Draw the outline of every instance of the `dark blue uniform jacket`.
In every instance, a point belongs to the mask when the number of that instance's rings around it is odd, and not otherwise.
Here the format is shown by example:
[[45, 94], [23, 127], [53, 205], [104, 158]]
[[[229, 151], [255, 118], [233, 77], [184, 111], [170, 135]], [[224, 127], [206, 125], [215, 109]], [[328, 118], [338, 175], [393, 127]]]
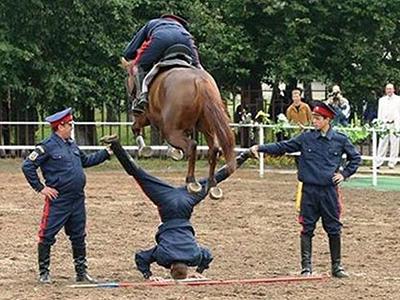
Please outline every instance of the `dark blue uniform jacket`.
[[146, 56], [146, 58], [142, 58], [143, 62], [141, 64], [147, 65], [151, 62], [155, 62], [159, 60], [164, 50], [175, 44], [183, 44], [191, 49], [194, 65], [199, 65], [197, 49], [194, 43], [192, 35], [185, 29], [183, 25], [176, 21], [166, 18], [160, 18], [151, 20], [137, 32], [124, 51], [123, 56], [129, 60], [136, 58], [138, 51], [146, 41], [151, 43], [147, 46], [151, 48], [153, 47], [158, 49], [146, 50], [150, 52]]
[[89, 155], [87, 155], [81, 151], [73, 140], [65, 141], [54, 132], [49, 138], [45, 140], [40, 144], [36, 148], [23, 163], [22, 170], [27, 180], [34, 190], [40, 192], [44, 187], [37, 173], [37, 168], [40, 167], [45, 181], [45, 185], [56, 189], [59, 193], [58, 198], [73, 196], [75, 199], [78, 196], [84, 196], [84, 189], [86, 182], [85, 174], [82, 168], [90, 167], [101, 163], [108, 159], [109, 155], [105, 149]]
[[262, 145], [259, 148], [259, 152], [262, 152], [275, 155], [281, 155], [288, 153], [301, 152], [298, 168], [298, 179], [304, 183], [325, 186], [330, 185], [334, 185], [332, 178], [335, 172], [338, 172], [342, 161], [342, 153], [347, 155], [346, 163], [341, 173], [346, 178], [355, 173], [361, 161], [361, 157], [359, 153], [349, 140], [347, 136], [332, 129], [330, 129], [324, 137], [320, 131], [314, 130], [305, 132], [287, 141]]

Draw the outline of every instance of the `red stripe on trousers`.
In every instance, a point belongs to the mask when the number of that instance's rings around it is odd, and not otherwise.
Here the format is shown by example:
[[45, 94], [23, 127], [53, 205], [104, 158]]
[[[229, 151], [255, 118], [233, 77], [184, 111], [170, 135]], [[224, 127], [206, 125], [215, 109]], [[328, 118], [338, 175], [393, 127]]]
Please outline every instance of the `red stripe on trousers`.
[[152, 38], [148, 39], [150, 40], [144, 42], [141, 47], [137, 50], [137, 54], [134, 60], [132, 65], [137, 65], [138, 62], [143, 54], [144, 51], [148, 49], [152, 40]]
[[51, 200], [47, 197], [45, 199], [45, 205], [44, 205], [42, 217], [40, 225], [40, 229], [38, 234], [39, 242], [42, 242], [44, 237], [44, 233], [47, 228], [48, 220], [50, 209], [50, 204]]
[[297, 217], [297, 220], [300, 225], [301, 223], [302, 228], [301, 230], [301, 234], [305, 233], [304, 232], [304, 216], [300, 215]]
[[344, 210], [344, 206], [343, 195], [341, 190], [337, 185], [336, 188], [337, 196], [338, 200], [339, 212], [339, 220], [340, 220]]

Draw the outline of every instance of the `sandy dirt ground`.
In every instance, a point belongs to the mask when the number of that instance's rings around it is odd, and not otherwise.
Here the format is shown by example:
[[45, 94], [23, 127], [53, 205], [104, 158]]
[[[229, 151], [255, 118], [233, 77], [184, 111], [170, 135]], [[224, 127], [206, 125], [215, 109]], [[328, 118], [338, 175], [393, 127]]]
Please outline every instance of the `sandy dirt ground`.
[[[322, 282], [263, 285], [240, 285], [209, 287], [185, 287], [97, 289], [73, 289], [68, 286], [74, 283], [74, 274], [69, 241], [63, 231], [59, 233], [57, 242], [52, 250], [51, 273], [55, 284], [44, 286], [37, 284], [37, 265], [36, 240], [43, 203], [42, 198], [30, 189], [21, 173], [2, 170], [0, 164], [0, 299], [331, 299], [400, 299], [399, 193], [349, 189], [343, 189], [345, 203], [343, 237], [343, 262], [352, 278], [344, 280], [332, 279]], [[225, 198], [217, 202], [208, 198], [195, 209], [192, 219], [199, 242], [211, 248], [215, 258], [206, 276], [213, 279], [265, 278], [297, 275], [300, 267], [299, 242], [300, 227], [297, 223], [293, 200], [296, 188], [296, 175], [268, 174], [261, 180], [255, 170], [244, 169], [239, 171], [221, 185], [225, 193]], [[132, 257], [134, 251], [152, 246], [159, 220], [156, 208], [145, 197], [132, 178], [118, 170], [95, 170], [87, 170], [87, 210], [88, 214], [87, 237], [90, 273], [101, 280], [112, 280], [136, 282], [142, 281], [141, 275], [134, 267]], [[329, 274], [330, 267], [327, 237], [319, 224], [314, 241], [314, 269], [317, 274]], [[183, 182], [183, 172], [153, 172], [176, 185]], [[157, 275], [167, 275], [167, 271], [154, 265], [153, 270]]]

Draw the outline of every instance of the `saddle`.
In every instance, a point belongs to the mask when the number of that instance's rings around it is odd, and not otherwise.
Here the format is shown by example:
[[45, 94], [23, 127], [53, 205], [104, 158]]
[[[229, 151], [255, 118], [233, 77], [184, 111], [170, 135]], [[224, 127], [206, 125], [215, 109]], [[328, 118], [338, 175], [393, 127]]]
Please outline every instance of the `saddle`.
[[143, 81], [142, 92], [147, 93], [150, 85], [157, 75], [169, 69], [176, 67], [190, 68], [197, 69], [193, 64], [193, 60], [191, 56], [192, 53], [190, 48], [185, 45], [181, 44], [177, 44], [172, 46], [166, 49], [163, 56], [159, 62], [155, 64], [145, 77]]
[[179, 59], [177, 60], [182, 60], [192, 65], [193, 61], [193, 60], [191, 56], [191, 49], [185, 45], [181, 44], [176, 44], [171, 46], [164, 52], [163, 59], [162, 57], [161, 62], [165, 61]]

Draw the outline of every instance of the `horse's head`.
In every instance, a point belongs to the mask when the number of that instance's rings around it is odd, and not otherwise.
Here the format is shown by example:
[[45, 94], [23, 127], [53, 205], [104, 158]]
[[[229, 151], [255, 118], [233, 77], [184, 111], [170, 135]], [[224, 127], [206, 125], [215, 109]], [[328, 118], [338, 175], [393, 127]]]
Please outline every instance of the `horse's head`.
[[128, 62], [123, 56], [121, 59], [121, 66], [127, 73], [127, 77], [125, 81], [125, 85], [127, 98], [128, 102], [132, 102], [134, 98], [136, 93], [135, 80], [135, 74], [136, 68], [133, 64], [132, 62]]
[[[127, 98], [128, 103], [132, 104], [133, 100], [134, 100], [136, 95], [135, 74], [137, 71], [136, 66], [132, 62], [128, 62], [125, 58], [121, 57], [121, 67], [126, 70], [127, 74], [125, 81], [125, 86]], [[143, 114], [139, 116], [134, 115], [130, 109], [129, 114], [129, 118], [132, 122], [132, 130], [135, 135], [141, 134], [140, 133], [141, 128], [145, 126], [146, 122], [146, 118]]]

